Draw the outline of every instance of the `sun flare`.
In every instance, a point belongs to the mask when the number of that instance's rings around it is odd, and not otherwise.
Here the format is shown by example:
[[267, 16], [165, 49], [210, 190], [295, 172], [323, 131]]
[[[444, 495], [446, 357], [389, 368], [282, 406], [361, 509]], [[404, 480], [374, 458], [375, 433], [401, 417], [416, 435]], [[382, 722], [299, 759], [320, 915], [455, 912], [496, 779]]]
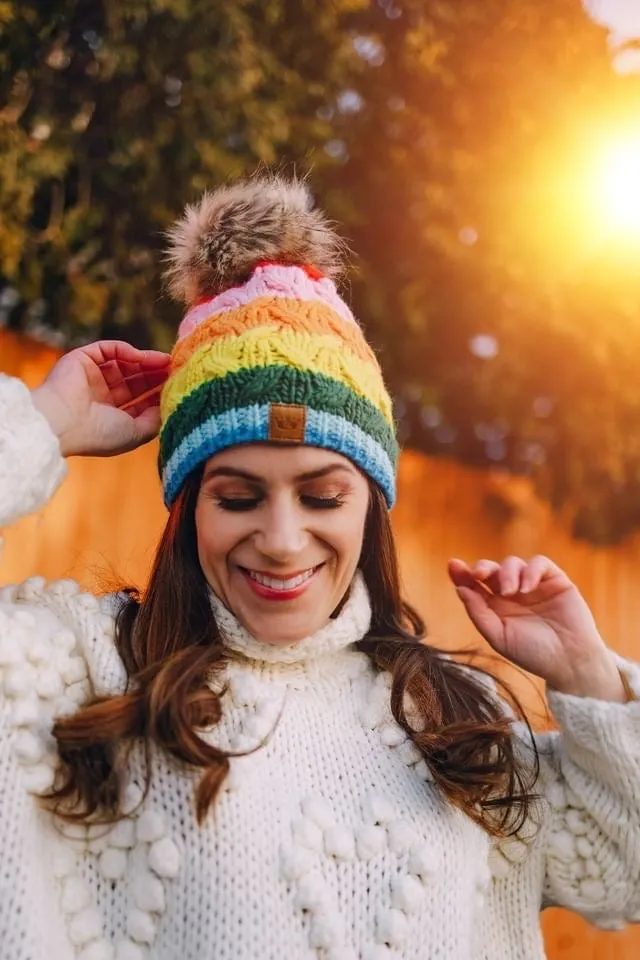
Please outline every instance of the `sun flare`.
[[603, 215], [615, 230], [640, 235], [640, 133], [613, 142], [603, 149], [596, 173], [596, 188]]

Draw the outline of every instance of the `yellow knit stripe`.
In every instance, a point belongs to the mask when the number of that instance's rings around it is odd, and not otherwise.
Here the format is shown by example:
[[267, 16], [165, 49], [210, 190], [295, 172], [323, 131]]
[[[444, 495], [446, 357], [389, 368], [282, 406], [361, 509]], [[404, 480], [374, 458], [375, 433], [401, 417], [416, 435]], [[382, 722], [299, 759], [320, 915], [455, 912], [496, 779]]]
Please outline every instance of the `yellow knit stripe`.
[[250, 329], [269, 327], [277, 330], [289, 328], [301, 333], [320, 335], [331, 334], [345, 341], [354, 354], [363, 360], [375, 362], [375, 355], [366, 341], [358, 324], [347, 322], [327, 304], [311, 300], [302, 301], [274, 296], [257, 297], [246, 305], [216, 313], [199, 322], [192, 332], [177, 343], [172, 352], [173, 364], [181, 367], [197, 349], [219, 337], [241, 334]]
[[161, 418], [164, 423], [184, 398], [204, 382], [246, 369], [267, 368], [272, 365], [286, 365], [304, 372], [315, 372], [336, 379], [370, 402], [381, 411], [389, 423], [393, 426], [391, 403], [377, 363], [363, 361], [352, 353], [341, 340], [332, 335], [310, 335], [287, 329], [276, 333], [273, 328], [262, 328], [248, 331], [238, 336], [222, 337], [196, 350], [184, 366], [180, 367], [167, 381], [161, 397]]

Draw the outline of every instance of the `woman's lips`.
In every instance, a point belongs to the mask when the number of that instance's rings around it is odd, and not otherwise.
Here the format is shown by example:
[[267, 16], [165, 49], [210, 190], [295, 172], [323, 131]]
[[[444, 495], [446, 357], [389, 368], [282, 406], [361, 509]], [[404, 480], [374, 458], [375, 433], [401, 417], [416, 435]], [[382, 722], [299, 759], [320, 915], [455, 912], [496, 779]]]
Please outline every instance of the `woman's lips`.
[[285, 576], [275, 576], [241, 567], [239, 569], [254, 594], [262, 599], [273, 601], [290, 601], [296, 599], [304, 593], [315, 580], [323, 565], [322, 563], [306, 570]]

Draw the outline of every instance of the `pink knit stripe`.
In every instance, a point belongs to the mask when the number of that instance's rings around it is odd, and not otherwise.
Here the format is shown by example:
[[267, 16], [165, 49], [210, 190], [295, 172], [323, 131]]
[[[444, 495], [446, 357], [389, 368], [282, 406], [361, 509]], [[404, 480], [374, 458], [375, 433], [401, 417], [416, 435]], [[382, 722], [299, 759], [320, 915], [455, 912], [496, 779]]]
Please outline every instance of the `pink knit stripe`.
[[321, 302], [330, 307], [346, 321], [355, 324], [353, 314], [337, 292], [335, 285], [329, 278], [314, 280], [299, 266], [269, 265], [256, 269], [250, 279], [241, 286], [229, 289], [210, 300], [191, 308], [181, 322], [178, 333], [178, 342], [187, 336], [206, 319], [216, 314], [244, 306], [259, 297], [270, 296], [301, 300], [312, 300]]

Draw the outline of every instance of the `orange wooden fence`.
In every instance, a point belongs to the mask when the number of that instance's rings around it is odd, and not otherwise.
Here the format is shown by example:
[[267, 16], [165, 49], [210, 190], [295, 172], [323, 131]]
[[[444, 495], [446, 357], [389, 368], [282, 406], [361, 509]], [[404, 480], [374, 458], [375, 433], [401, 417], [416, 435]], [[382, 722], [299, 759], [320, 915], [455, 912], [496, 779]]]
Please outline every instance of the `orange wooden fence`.
[[[398, 504], [393, 513], [406, 593], [426, 619], [435, 642], [449, 648], [475, 644], [477, 639], [446, 577], [446, 560], [455, 555], [471, 561], [485, 556], [500, 559], [509, 554], [546, 553], [562, 566], [577, 583], [591, 605], [601, 629], [614, 649], [639, 659], [640, 645], [636, 625], [640, 619], [640, 595], [636, 583], [640, 557], [640, 536], [614, 549], [600, 550], [573, 540], [564, 525], [533, 495], [528, 483], [495, 473], [465, 469], [455, 463], [407, 453], [401, 457]], [[144, 584], [165, 515], [155, 465], [155, 443], [113, 460], [87, 458], [71, 460], [68, 477], [49, 506], [38, 515], [25, 518], [5, 531], [5, 549], [0, 561], [0, 583], [13, 582], [36, 573], [49, 577], [73, 576], [88, 588], [111, 587], [122, 582]], [[553, 910], [543, 918], [549, 960], [630, 960], [640, 955], [640, 929], [603, 934], [565, 911]], [[40, 383], [57, 357], [52, 350], [0, 330], [0, 371], [16, 375], [32, 386]], [[540, 690], [523, 677], [509, 673], [509, 678], [534, 713], [541, 713]]]

